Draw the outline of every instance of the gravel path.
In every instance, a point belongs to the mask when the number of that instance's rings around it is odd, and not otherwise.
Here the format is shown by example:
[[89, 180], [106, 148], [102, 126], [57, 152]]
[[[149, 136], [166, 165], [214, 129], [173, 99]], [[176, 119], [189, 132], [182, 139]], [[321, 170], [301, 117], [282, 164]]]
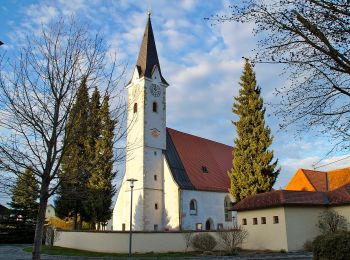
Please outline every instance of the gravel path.
[[[220, 257], [216, 256], [212, 256], [194, 257], [182, 258], [185, 259], [198, 259], [213, 260], [230, 259], [237, 260], [235, 259], [254, 260], [269, 259], [278, 260], [289, 259], [308, 260], [312, 260], [312, 254], [303, 252], [299, 253], [298, 253], [270, 254], [263, 254], [252, 256], [237, 257], [227, 256]], [[31, 259], [31, 254], [23, 251], [23, 248], [30, 245], [0, 245], [0, 260], [10, 260], [14, 259], [18, 260]], [[137, 260], [148, 259], [158, 259], [156, 258], [113, 258], [105, 257], [101, 258], [91, 257], [84, 257], [62, 256], [55, 256], [43, 255], [41, 259], [50, 260], [64, 259], [73, 260], [81, 260], [85, 259], [94, 260], [104, 259], [102, 260], [117, 259], [133, 259]], [[173, 259], [171, 258], [160, 258], [163, 259]]]

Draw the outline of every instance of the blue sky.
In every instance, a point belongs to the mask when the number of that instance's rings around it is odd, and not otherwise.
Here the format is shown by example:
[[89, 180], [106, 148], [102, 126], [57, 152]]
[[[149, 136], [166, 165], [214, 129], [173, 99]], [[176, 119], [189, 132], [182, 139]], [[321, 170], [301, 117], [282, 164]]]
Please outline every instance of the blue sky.
[[[38, 1], [2, 0], [0, 7], [0, 38], [5, 44], [0, 49], [1, 53], [6, 51], [9, 56], [16, 50], [23, 33], [34, 33], [40, 26], [60, 17], [75, 15], [79, 21], [88, 24], [90, 29], [103, 34], [112, 51], [116, 51], [120, 62], [128, 64], [125, 82], [130, 78], [137, 56], [147, 18], [147, 10], [152, 9], [152, 22], [163, 75], [170, 84], [167, 94], [167, 126], [176, 129], [231, 145], [235, 136], [235, 130], [230, 121], [235, 118], [231, 112], [233, 96], [238, 94], [238, 83], [243, 65], [242, 56], [249, 56], [256, 43], [256, 39], [251, 32], [253, 25], [229, 23], [212, 25], [203, 19], [213, 14], [228, 12], [229, 1], [214, 0], [210, 1], [196, 0], [147, 0], [143, 1], [115, 0], [74, 0]], [[273, 116], [273, 108], [267, 105], [267, 122], [274, 136], [273, 148], [283, 170], [274, 188], [284, 187], [295, 171], [300, 167], [311, 168], [313, 164], [323, 158], [321, 165], [343, 158], [346, 154], [336, 153], [326, 156], [328, 151], [332, 148], [332, 143], [325, 137], [311, 130], [298, 135], [293, 127], [281, 132], [277, 126], [282, 119]], [[271, 65], [256, 65], [255, 69], [258, 83], [261, 88], [265, 103], [278, 103], [273, 90], [289, 84], [287, 78], [281, 75], [281, 68]], [[320, 169], [338, 168], [349, 165], [350, 159]]]

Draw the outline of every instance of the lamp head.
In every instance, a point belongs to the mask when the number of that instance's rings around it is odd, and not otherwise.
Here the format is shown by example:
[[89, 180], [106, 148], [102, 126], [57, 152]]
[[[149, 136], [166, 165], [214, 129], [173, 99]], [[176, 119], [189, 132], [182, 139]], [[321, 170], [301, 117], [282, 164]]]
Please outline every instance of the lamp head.
[[126, 180], [129, 182], [130, 182], [130, 187], [133, 188], [134, 186], [134, 182], [139, 181], [137, 179], [131, 178]]

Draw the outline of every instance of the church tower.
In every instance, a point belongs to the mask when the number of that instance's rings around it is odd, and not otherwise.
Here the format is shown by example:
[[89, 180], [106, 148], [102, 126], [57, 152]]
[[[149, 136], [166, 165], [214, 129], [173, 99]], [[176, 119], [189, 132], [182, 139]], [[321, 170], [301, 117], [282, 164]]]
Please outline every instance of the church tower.
[[164, 179], [163, 172], [163, 152], [166, 148], [166, 89], [168, 84], [162, 75], [157, 52], [151, 21], [150, 14], [149, 15], [137, 61], [132, 78], [127, 86], [128, 98], [128, 112], [127, 153], [125, 175], [120, 188], [113, 214], [113, 230], [129, 230], [130, 206], [130, 186], [126, 179], [132, 178], [136, 179], [133, 195], [133, 230], [145, 230], [147, 231], [164, 229], [164, 196], [163, 183]]

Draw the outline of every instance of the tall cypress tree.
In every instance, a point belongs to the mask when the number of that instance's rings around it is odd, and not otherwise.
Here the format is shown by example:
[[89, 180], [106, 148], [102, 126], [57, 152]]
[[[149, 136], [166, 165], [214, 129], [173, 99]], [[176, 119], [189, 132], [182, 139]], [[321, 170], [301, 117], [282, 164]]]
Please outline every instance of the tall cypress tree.
[[250, 63], [246, 61], [243, 72], [240, 78], [240, 87], [239, 96], [235, 98], [232, 111], [239, 116], [239, 120], [233, 123], [236, 128], [238, 137], [234, 140], [233, 167], [228, 173], [231, 180], [231, 185], [230, 192], [234, 198], [238, 201], [248, 196], [264, 192], [270, 191], [281, 169], [276, 169], [278, 160], [273, 161], [273, 151], [268, 149], [272, 142], [273, 138], [271, 135], [269, 127], [266, 126], [264, 117], [265, 109], [263, 106], [263, 100], [261, 96], [261, 91], [256, 82], [255, 74]]
[[88, 129], [89, 125], [89, 97], [86, 79], [83, 79], [78, 90], [75, 102], [70, 113], [66, 131], [67, 133], [65, 144], [67, 145], [67, 149], [62, 159], [62, 170], [60, 174], [61, 185], [58, 193], [59, 195], [56, 201], [56, 210], [59, 216], [63, 217], [71, 215], [73, 216], [74, 224], [74, 228], [77, 229], [77, 219], [78, 213], [83, 218], [85, 213], [83, 203], [87, 196], [86, 184], [88, 179], [89, 174], [88, 170], [89, 166], [89, 142], [90, 138]]
[[37, 180], [36, 180], [31, 168], [25, 170], [24, 174], [18, 177], [16, 181], [15, 185], [12, 189], [12, 194], [11, 201], [9, 204], [11, 207], [13, 212], [18, 220], [23, 224], [30, 222], [35, 223], [36, 218], [38, 210], [38, 203], [37, 201], [39, 197], [39, 188]]
[[[105, 222], [110, 219], [112, 213], [111, 208], [112, 198], [115, 193], [115, 190], [113, 186], [112, 181], [115, 176], [113, 169], [113, 151], [114, 127], [114, 122], [111, 118], [109, 106], [109, 95], [105, 96], [98, 114], [98, 120], [92, 120], [97, 124], [96, 128], [100, 128], [100, 134], [95, 136], [95, 148], [93, 164], [94, 166], [92, 170], [91, 175], [88, 181], [88, 186], [91, 191], [91, 202], [93, 205], [94, 217], [94, 221], [98, 223]], [[91, 126], [95, 129], [94, 125]]]

